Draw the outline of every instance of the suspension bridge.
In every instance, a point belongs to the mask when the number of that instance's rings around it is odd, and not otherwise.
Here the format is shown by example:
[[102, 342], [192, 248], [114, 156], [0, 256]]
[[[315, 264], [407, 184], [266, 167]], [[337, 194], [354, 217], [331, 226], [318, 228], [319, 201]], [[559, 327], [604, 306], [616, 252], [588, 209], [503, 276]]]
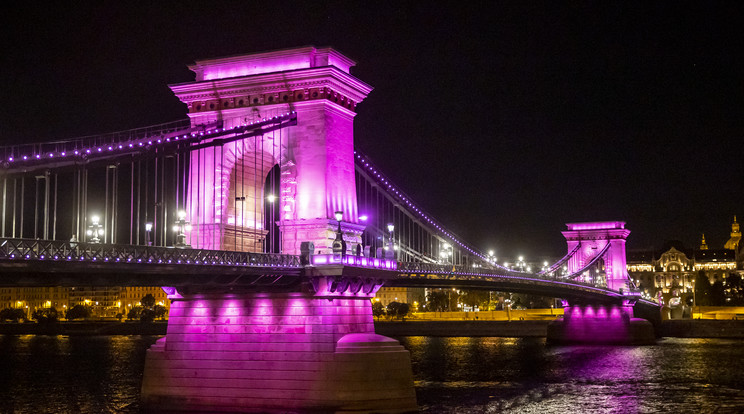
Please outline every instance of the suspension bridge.
[[368, 157], [353, 147], [353, 124], [357, 106], [373, 88], [349, 74], [354, 62], [331, 48], [304, 48], [200, 61], [190, 66], [197, 80], [170, 86], [177, 98], [186, 104], [189, 120], [103, 135], [0, 148], [0, 189], [2, 196], [0, 231], [0, 286], [76, 286], [83, 285], [162, 286], [172, 301], [168, 332], [148, 353], [143, 391], [145, 405], [155, 410], [325, 409], [394, 412], [416, 409], [407, 352], [393, 340], [375, 335], [369, 300], [381, 286], [440, 287], [456, 286], [538, 294], [565, 299], [566, 321], [558, 337], [585, 340], [607, 332], [595, 325], [611, 319], [621, 324], [608, 337], [621, 341], [639, 315], [653, 321], [654, 304], [641, 298], [625, 271], [625, 241], [629, 233], [623, 222], [569, 223], [565, 232], [567, 255], [541, 272], [522, 272], [505, 268], [446, 228], [381, 172]]

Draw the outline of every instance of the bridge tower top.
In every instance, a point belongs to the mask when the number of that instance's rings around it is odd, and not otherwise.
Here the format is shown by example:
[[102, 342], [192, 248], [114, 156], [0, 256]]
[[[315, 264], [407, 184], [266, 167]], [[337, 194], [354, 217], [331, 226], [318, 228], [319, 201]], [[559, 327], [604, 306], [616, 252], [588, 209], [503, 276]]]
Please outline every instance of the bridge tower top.
[[316, 48], [312, 46], [257, 53], [212, 59], [198, 60], [188, 68], [196, 74], [196, 81], [206, 81], [293, 70], [332, 66], [346, 73], [350, 73], [350, 67], [355, 66], [355, 62], [332, 48]]
[[605, 271], [607, 282], [607, 287], [617, 291], [621, 288], [627, 288], [627, 282], [626, 251], [625, 246], [630, 230], [625, 229], [625, 222], [619, 221], [598, 222], [566, 223], [568, 230], [562, 232], [567, 241], [568, 252], [576, 251], [567, 263], [569, 273], [577, 272], [586, 264], [607, 248], [604, 257]]
[[[257, 251], [267, 233], [264, 227], [264, 181], [274, 166], [279, 165], [280, 174], [279, 217], [272, 219], [280, 228], [283, 253], [299, 254], [302, 241], [314, 242], [316, 250], [329, 250], [336, 234], [335, 211], [343, 211], [342, 231], [350, 246], [359, 241], [364, 226], [359, 223], [355, 180], [353, 124], [357, 104], [373, 89], [349, 73], [355, 62], [332, 48], [305, 47], [196, 61], [189, 67], [196, 75], [196, 81], [170, 85], [175, 95], [186, 105], [193, 126], [222, 120], [225, 130], [291, 112], [297, 113], [297, 125], [260, 137], [247, 137], [233, 143], [193, 151], [191, 168], [187, 212], [196, 231], [189, 241], [192, 246], [213, 249], [244, 249], [233, 246], [225, 234], [233, 234], [232, 240], [245, 239], [240, 245]], [[246, 202], [235, 203], [236, 198]]]

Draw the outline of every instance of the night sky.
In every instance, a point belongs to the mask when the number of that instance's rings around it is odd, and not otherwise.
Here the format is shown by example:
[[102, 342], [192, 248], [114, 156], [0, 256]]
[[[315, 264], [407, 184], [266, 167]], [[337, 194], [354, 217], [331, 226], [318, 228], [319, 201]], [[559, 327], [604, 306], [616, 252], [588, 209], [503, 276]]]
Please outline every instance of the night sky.
[[200, 59], [308, 45], [335, 47], [358, 63], [351, 73], [376, 88], [357, 108], [355, 145], [426, 210], [464, 240], [483, 250], [495, 249], [498, 257], [565, 254], [564, 222], [623, 219], [631, 231], [628, 248], [659, 248], [666, 240], [682, 240], [689, 248], [697, 245], [703, 231], [711, 248], [721, 248], [727, 239], [733, 215], [744, 221], [744, 57], [744, 8], [736, 3], [632, 2], [401, 2], [311, 1], [105, 2], [14, 3], [0, 14], [1, 73], [0, 143], [45, 141], [140, 127], [185, 118], [186, 109], [166, 86], [195, 79], [186, 66]]

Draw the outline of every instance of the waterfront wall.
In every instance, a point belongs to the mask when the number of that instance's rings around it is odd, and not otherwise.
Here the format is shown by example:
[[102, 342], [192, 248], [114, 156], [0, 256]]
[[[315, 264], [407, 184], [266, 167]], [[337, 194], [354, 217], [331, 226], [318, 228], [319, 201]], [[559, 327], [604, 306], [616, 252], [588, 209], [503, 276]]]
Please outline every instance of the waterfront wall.
[[62, 322], [43, 324], [30, 322], [26, 323], [0, 323], [0, 334], [15, 335], [165, 335], [168, 321], [157, 321], [148, 323], [132, 322], [104, 321], [91, 321], [71, 322], [63, 321]]
[[457, 336], [492, 337], [545, 337], [547, 333], [547, 326], [550, 321], [516, 321], [462, 320], [439, 320], [435, 321], [375, 321], [375, 332], [381, 335], [394, 337], [411, 336], [430, 336], [453, 337]]
[[[443, 321], [375, 321], [375, 330], [377, 334], [394, 337], [413, 336], [469, 337], [545, 337], [547, 333], [547, 327], [550, 321], [501, 321], [475, 320]], [[721, 338], [744, 339], [744, 321], [726, 320], [669, 320], [661, 323], [661, 337], [700, 338]]]
[[[483, 336], [506, 337], [546, 337], [547, 325], [550, 321], [520, 320], [507, 321], [506, 320], [430, 320], [426, 321], [410, 320], [404, 322], [378, 320], [374, 322], [376, 334], [394, 337], [411, 336]], [[62, 322], [57, 324], [46, 325], [34, 323], [0, 323], [0, 334], [13, 335], [164, 335], [166, 331], [166, 322], [144, 323], [94, 322]], [[693, 320], [665, 320], [661, 325], [661, 337], [702, 338], [723, 338], [744, 339], [744, 320]]]

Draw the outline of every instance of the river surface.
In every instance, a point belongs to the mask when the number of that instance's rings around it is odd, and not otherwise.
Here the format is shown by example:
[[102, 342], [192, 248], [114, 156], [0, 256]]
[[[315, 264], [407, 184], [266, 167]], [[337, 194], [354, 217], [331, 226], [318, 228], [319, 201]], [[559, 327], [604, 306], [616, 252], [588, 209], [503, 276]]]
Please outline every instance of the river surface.
[[[692, 413], [744, 413], [744, 340], [664, 338], [654, 347], [547, 346], [543, 338], [458, 338], [406, 337], [399, 339], [411, 353], [418, 402], [422, 413]], [[0, 413], [136, 413], [140, 412], [139, 393], [146, 350], [159, 336], [12, 336], [0, 336]]]

